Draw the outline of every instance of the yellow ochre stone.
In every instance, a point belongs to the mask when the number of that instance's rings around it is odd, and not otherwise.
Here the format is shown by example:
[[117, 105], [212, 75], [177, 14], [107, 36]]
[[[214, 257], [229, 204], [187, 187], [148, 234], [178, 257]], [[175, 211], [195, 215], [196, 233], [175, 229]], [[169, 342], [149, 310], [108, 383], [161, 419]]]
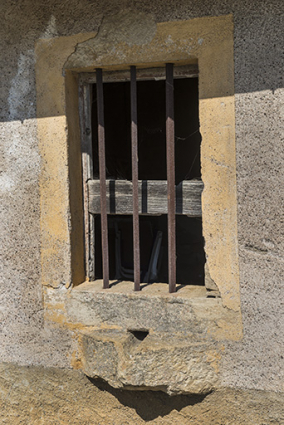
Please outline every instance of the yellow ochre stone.
[[[199, 70], [199, 115], [202, 140], [201, 147], [202, 179], [205, 187], [202, 196], [203, 227], [208, 277], [217, 287], [221, 295], [221, 300], [214, 300], [218, 313], [214, 314], [214, 308], [210, 309], [211, 318], [206, 309], [209, 304], [204, 297], [192, 302], [191, 308], [192, 320], [200, 322], [205, 345], [199, 372], [206, 371], [207, 377], [202, 384], [202, 377], [197, 390], [202, 393], [202, 388], [212, 389], [218, 381], [218, 366], [223, 349], [222, 340], [239, 340], [242, 336], [239, 289], [239, 276], [237, 242], [237, 223], [234, 82], [233, 19], [232, 15], [155, 24], [148, 16], [141, 14], [138, 29], [133, 23], [134, 19], [129, 10], [117, 15], [106, 17], [97, 33], [78, 34], [74, 36], [38, 40], [36, 51], [37, 124], [40, 154], [42, 158], [42, 169], [40, 181], [41, 211], [41, 249], [42, 283], [49, 288], [45, 292], [46, 320], [74, 330], [77, 336], [76, 329], [85, 332], [89, 326], [99, 326], [103, 323], [92, 323], [88, 310], [88, 296], [76, 292], [64, 290], [61, 295], [64, 308], [52, 302], [54, 288], [67, 288], [80, 284], [85, 280], [84, 267], [82, 208], [80, 169], [80, 135], [78, 113], [78, 72], [94, 71], [97, 66], [106, 69], [127, 69], [132, 63], [142, 67], [157, 66], [169, 61], [178, 64], [197, 63]], [[93, 361], [87, 354], [87, 348], [71, 362], [79, 367], [87, 357], [90, 366]], [[184, 335], [188, 342], [197, 335], [184, 321]], [[197, 388], [198, 372], [187, 388]], [[124, 299], [127, 305], [133, 297], [126, 295]], [[175, 392], [183, 392], [181, 382]], [[145, 388], [155, 386], [146, 380]], [[167, 385], [174, 387], [178, 383], [169, 381]], [[89, 338], [86, 348], [95, 343]], [[97, 294], [94, 298], [94, 303], [101, 297]], [[208, 348], [213, 340], [216, 346]], [[130, 372], [127, 379], [134, 379]], [[128, 28], [129, 33], [125, 34], [124, 28]], [[119, 324], [109, 323], [111, 327]]]

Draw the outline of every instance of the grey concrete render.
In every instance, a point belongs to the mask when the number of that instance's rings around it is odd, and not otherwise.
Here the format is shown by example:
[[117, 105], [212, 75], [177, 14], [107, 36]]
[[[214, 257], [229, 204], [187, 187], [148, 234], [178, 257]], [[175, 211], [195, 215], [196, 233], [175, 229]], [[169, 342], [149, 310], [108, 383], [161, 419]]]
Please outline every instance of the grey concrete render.
[[[73, 331], [48, 325], [44, 320], [41, 281], [39, 214], [40, 204], [38, 180], [42, 161], [39, 154], [36, 123], [35, 62], [34, 47], [37, 40], [98, 30], [105, 16], [115, 14], [124, 7], [150, 14], [155, 22], [192, 19], [196, 17], [232, 14], [234, 21], [236, 141], [237, 151], [238, 238], [243, 339], [235, 342], [226, 342], [220, 367], [221, 385], [236, 388], [277, 392], [284, 392], [284, 349], [283, 232], [284, 100], [283, 76], [284, 62], [284, 4], [282, 0], [264, 1], [209, 1], [181, 0], [174, 3], [157, 0], [130, 1], [48, 0], [41, 2], [23, 0], [16, 2], [6, 0], [1, 6], [3, 17], [0, 29], [1, 51], [1, 88], [0, 111], [1, 142], [0, 209], [1, 258], [0, 315], [0, 360], [24, 366], [40, 366], [69, 369], [70, 356], [74, 349]], [[283, 415], [280, 411], [271, 423], [284, 423]], [[58, 287], [59, 300], [68, 290]], [[258, 417], [254, 422], [245, 423], [262, 423]], [[15, 372], [11, 372], [11, 380], [15, 379]]]

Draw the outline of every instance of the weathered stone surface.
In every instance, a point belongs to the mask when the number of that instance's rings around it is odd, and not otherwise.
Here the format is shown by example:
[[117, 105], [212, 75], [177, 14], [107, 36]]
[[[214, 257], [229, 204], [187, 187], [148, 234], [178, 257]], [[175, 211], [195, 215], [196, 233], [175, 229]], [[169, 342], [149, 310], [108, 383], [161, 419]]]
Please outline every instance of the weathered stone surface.
[[203, 342], [192, 342], [189, 338], [173, 337], [168, 334], [156, 335], [150, 334], [141, 341], [130, 332], [103, 329], [98, 331], [91, 331], [82, 333], [82, 358], [83, 370], [87, 376], [102, 378], [115, 388], [119, 388], [143, 390], [161, 390], [171, 395], [191, 393], [196, 394], [206, 394], [213, 390], [218, 383], [218, 366], [220, 355], [214, 345], [209, 346]]
[[[137, 329], [144, 328], [157, 331], [180, 332], [184, 331], [184, 324], [190, 322], [192, 327], [196, 326], [195, 317], [192, 306], [192, 300], [184, 299], [180, 297], [152, 295], [143, 292], [138, 294], [131, 291], [133, 284], [129, 281], [129, 293], [125, 293], [101, 290], [101, 282], [98, 283], [86, 284], [74, 289], [66, 300], [66, 308], [68, 316], [73, 323], [79, 322], [90, 326], [99, 326], [103, 323], [107, 325], [116, 325], [126, 329]], [[210, 300], [207, 305], [217, 304]], [[95, 292], [91, 290], [94, 288]]]
[[65, 298], [65, 305], [68, 321], [86, 326], [116, 326], [125, 330], [134, 330], [145, 329], [157, 333], [168, 333], [168, 335], [180, 333], [193, 340], [210, 340], [210, 337], [217, 340], [228, 339], [239, 340], [242, 335], [242, 328], [238, 312], [231, 311], [223, 307], [221, 299], [206, 299], [206, 288], [197, 286], [186, 286], [174, 294], [169, 294], [167, 284], [153, 284], [138, 293], [133, 292], [133, 283], [127, 282], [116, 284], [109, 290], [102, 290], [102, 281], [97, 281], [92, 283], [85, 283], [73, 289]]
[[139, 294], [132, 291], [133, 284], [129, 282], [116, 283], [108, 290], [103, 290], [101, 281], [83, 284], [69, 292], [63, 301], [66, 309], [66, 322], [80, 330], [80, 349], [78, 355], [84, 372], [91, 377], [100, 377], [116, 388], [161, 390], [171, 394], [193, 393], [202, 394], [220, 386], [220, 361], [225, 341], [229, 339], [234, 340], [241, 339], [242, 329], [238, 314], [223, 307], [220, 299], [207, 299], [205, 287], [184, 286], [175, 294], [169, 294], [167, 284], [153, 284], [144, 288]]
[[79, 372], [52, 368], [34, 367], [22, 367], [7, 363], [0, 365], [0, 424], [15, 425], [110, 425], [190, 425], [284, 425], [284, 395], [274, 392], [223, 388], [206, 396], [194, 396], [190, 395], [170, 396], [159, 391], [124, 391], [120, 389], [114, 389], [103, 382], [89, 379], [83, 374]]

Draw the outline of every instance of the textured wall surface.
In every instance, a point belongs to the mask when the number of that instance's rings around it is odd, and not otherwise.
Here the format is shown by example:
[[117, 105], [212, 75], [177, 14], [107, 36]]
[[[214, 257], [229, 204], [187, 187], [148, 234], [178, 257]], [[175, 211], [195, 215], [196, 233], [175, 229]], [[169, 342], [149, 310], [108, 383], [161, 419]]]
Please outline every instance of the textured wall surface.
[[142, 391], [125, 391], [111, 388], [106, 383], [93, 381], [77, 371], [70, 371], [39, 367], [22, 367], [3, 363], [0, 368], [0, 420], [2, 424], [57, 425], [140, 425], [144, 424], [155, 425], [264, 425], [284, 425], [283, 395], [271, 392], [254, 390], [238, 390], [228, 389], [217, 391], [206, 396], [186, 395], [170, 397], [161, 392]]
[[[1, 96], [0, 103], [1, 148], [0, 203], [1, 266], [0, 309], [1, 322], [0, 337], [0, 360], [23, 364], [67, 367], [70, 363], [68, 357], [72, 351], [72, 333], [44, 324], [42, 297], [40, 282], [40, 205], [38, 180], [41, 164], [37, 139], [34, 61], [34, 46], [37, 39], [97, 31], [105, 15], [116, 13], [124, 7], [135, 8], [139, 11], [150, 13], [157, 22], [233, 13], [235, 33], [235, 87], [239, 252], [241, 302], [244, 333], [243, 341], [227, 344], [222, 367], [223, 384], [235, 387], [283, 391], [284, 374], [283, 357], [284, 336], [283, 295], [283, 179], [284, 91], [283, 86], [284, 4], [282, 0], [244, 1], [208, 1], [180, 0], [174, 3], [162, 0], [126, 1], [64, 0], [60, 1], [2, 0], [1, 5], [2, 20], [0, 29], [1, 51]], [[11, 377], [16, 380], [17, 373]]]

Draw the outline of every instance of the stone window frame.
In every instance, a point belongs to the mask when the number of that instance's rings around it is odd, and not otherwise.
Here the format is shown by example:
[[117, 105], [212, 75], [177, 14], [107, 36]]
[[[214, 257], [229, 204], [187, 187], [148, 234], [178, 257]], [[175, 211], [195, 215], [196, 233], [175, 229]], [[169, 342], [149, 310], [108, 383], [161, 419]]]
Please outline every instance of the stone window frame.
[[44, 287], [56, 288], [76, 286], [85, 281], [83, 223], [81, 179], [80, 133], [78, 95], [79, 74], [103, 66], [106, 70], [122, 69], [134, 63], [142, 63], [145, 67], [153, 63], [198, 61], [199, 70], [199, 110], [200, 118], [202, 179], [205, 187], [202, 196], [203, 229], [207, 262], [206, 278], [207, 284], [218, 288], [224, 306], [240, 314], [239, 280], [237, 238], [237, 212], [236, 179], [234, 87], [234, 54], [233, 19], [231, 15], [213, 18], [198, 18], [186, 21], [157, 23], [149, 41], [149, 30], [143, 42], [143, 33], [140, 40], [126, 43], [121, 34], [120, 26], [113, 25], [113, 37], [108, 39], [102, 30], [97, 33], [78, 34], [73, 36], [39, 40], [36, 46], [37, 115], [39, 148], [42, 159], [42, 170], [40, 180], [41, 210], [41, 238], [42, 282]]

